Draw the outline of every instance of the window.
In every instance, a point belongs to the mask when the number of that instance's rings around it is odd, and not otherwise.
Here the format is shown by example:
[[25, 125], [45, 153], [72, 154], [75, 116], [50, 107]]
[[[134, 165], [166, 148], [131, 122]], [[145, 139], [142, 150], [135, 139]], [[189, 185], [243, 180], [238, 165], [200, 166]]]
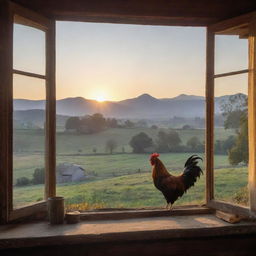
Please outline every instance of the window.
[[[0, 65], [1, 76], [0, 85], [0, 104], [1, 108], [0, 123], [0, 158], [1, 162], [0, 177], [0, 199], [1, 221], [6, 222], [30, 215], [39, 211], [46, 210], [45, 198], [56, 195], [55, 155], [55, 83], [55, 22], [24, 8], [6, 1], [1, 1], [1, 19], [2, 23], [0, 29], [1, 38], [0, 43], [1, 56]], [[255, 162], [256, 156], [256, 95], [255, 91], [256, 77], [255, 73], [256, 65], [255, 61], [256, 43], [256, 23], [254, 15], [247, 15], [209, 26], [207, 30], [207, 47], [206, 95], [206, 193], [207, 205], [215, 209], [219, 209], [247, 215], [255, 215], [256, 209], [256, 166]], [[241, 75], [247, 73], [249, 82], [248, 99], [248, 121], [249, 161], [248, 174], [249, 202], [246, 207], [228, 202], [221, 201], [218, 193], [214, 194], [214, 93], [225, 88], [214, 81], [230, 75]], [[40, 99], [45, 98], [45, 106], [41, 106], [41, 110], [45, 109], [45, 116], [41, 119], [37, 135], [38, 143], [34, 143], [35, 148], [25, 152], [25, 148], [29, 149], [34, 135], [28, 136], [29, 140], [24, 141], [14, 128], [28, 126], [28, 123], [21, 123], [12, 120], [18, 114], [13, 111], [13, 97], [23, 97], [20, 87], [28, 87], [32, 94], [34, 89], [36, 95], [41, 94]], [[230, 70], [223, 69], [214, 71], [214, 34], [233, 35], [249, 38], [249, 67], [235, 67]], [[17, 179], [24, 177], [23, 182], [32, 181], [31, 172], [28, 176], [25, 172], [21, 175], [21, 161], [14, 160], [21, 153], [36, 152], [40, 158], [31, 169], [45, 169], [45, 188], [43, 193], [42, 185], [34, 185], [41, 189], [41, 195], [32, 199], [33, 205], [27, 207], [25, 200], [21, 203], [15, 200], [19, 187], [13, 189], [13, 185], [17, 185]], [[27, 27], [43, 31], [40, 35], [44, 35], [43, 43], [28, 48], [37, 52], [44, 48], [39, 66], [22, 63], [23, 58], [34, 57], [22, 52], [14, 51], [14, 63], [12, 63], [13, 51], [13, 31], [15, 22], [19, 28], [27, 29]], [[26, 80], [34, 81], [34, 87], [29, 88], [31, 82], [21, 83]], [[69, 179], [70, 173], [62, 175]], [[21, 143], [28, 143], [19, 149]], [[99, 97], [98, 102], [102, 101], [104, 97]], [[150, 19], [149, 23], [154, 23], [154, 19]], [[43, 159], [43, 151], [45, 151], [45, 159]], [[219, 96], [225, 93], [219, 91]], [[45, 117], [44, 127], [42, 124]], [[218, 175], [216, 179], [218, 185]], [[100, 17], [101, 21], [105, 18]]]
[[[204, 71], [205, 67], [205, 28], [196, 28], [131, 25], [124, 24], [57, 22], [56, 34], [57, 52], [56, 65], [57, 69], [57, 118], [56, 151], [57, 169], [57, 194], [65, 196], [65, 204], [68, 209], [84, 210], [98, 208], [165, 208], [166, 202], [161, 192], [156, 189], [153, 183], [149, 155], [154, 152], [160, 153], [160, 158], [173, 175], [178, 175], [183, 171], [184, 163], [190, 155], [197, 154], [204, 158], [205, 125]], [[205, 175], [202, 175], [194, 187], [176, 201], [174, 206], [199, 205], [204, 203], [205, 185]], [[204, 169], [204, 161], [198, 164]]]
[[[29, 11], [17, 5], [8, 3], [8, 10], [6, 10], [8, 27], [8, 33], [6, 44], [5, 57], [8, 61], [4, 64], [7, 71], [4, 76], [6, 83], [3, 88], [5, 114], [3, 123], [7, 125], [8, 130], [4, 130], [2, 142], [4, 146], [3, 151], [4, 160], [1, 169], [4, 173], [2, 181], [3, 196], [1, 199], [1, 218], [8, 221], [23, 217], [38, 211], [45, 210], [46, 206], [45, 198], [55, 194], [55, 55], [55, 43], [54, 39], [55, 23], [31, 11]], [[31, 189], [21, 192], [21, 187], [29, 183], [33, 183], [40, 188], [40, 194], [35, 197]], [[22, 199], [22, 194], [28, 194], [33, 198], [30, 202]], [[39, 100], [34, 104], [28, 100], [23, 100], [28, 98]], [[28, 112], [28, 104], [33, 104], [32, 110]], [[31, 118], [38, 118], [36, 123], [31, 122]], [[45, 181], [39, 180], [41, 174], [45, 177]], [[31, 163], [28, 169], [24, 163]], [[43, 168], [44, 173], [40, 173]], [[33, 173], [32, 174], [32, 170], [37, 170]]]
[[[253, 102], [253, 97], [250, 93], [254, 85], [252, 82], [254, 64], [251, 60], [248, 67], [246, 40], [239, 41], [238, 37], [247, 39], [249, 34], [248, 25], [248, 20], [243, 22], [239, 19], [233, 19], [230, 24], [225, 22], [213, 25], [208, 28], [207, 35], [207, 100], [207, 145], [206, 149], [208, 153], [207, 164], [207, 202], [209, 206], [222, 210], [235, 212], [244, 215], [254, 214], [250, 211], [252, 202], [251, 194], [249, 197], [249, 192], [252, 187], [250, 180], [254, 172], [254, 165], [251, 161], [250, 155], [254, 147], [250, 142], [250, 138], [253, 133], [250, 126], [250, 116], [248, 121], [247, 108], [249, 114], [253, 107], [247, 102]], [[214, 158], [212, 152], [223, 151], [224, 144], [229, 147], [224, 154], [228, 154], [224, 157], [220, 156]], [[226, 129], [221, 132], [217, 126], [222, 121]], [[221, 134], [229, 137], [225, 140], [218, 138]], [[249, 35], [249, 47], [253, 48], [251, 39]], [[249, 78], [249, 94], [247, 89], [248, 79]], [[232, 177], [229, 184], [227, 177]], [[246, 167], [249, 160], [249, 169]], [[235, 134], [231, 134], [232, 128]], [[221, 48], [225, 50], [220, 53]]]

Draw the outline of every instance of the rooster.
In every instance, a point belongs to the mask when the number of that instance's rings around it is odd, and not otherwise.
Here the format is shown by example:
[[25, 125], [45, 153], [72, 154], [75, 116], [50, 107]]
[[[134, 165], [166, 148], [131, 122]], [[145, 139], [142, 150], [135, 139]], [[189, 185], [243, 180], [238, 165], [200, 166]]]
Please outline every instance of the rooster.
[[178, 176], [174, 176], [169, 173], [162, 162], [159, 158], [159, 153], [153, 153], [150, 158], [151, 165], [153, 166], [152, 171], [152, 176], [155, 187], [162, 192], [167, 202], [167, 209], [171, 203], [171, 208], [174, 202], [186, 192], [190, 187], [194, 185], [194, 184], [203, 172], [201, 168], [196, 164], [198, 164], [197, 160], [202, 160], [202, 158], [196, 155], [193, 155], [187, 159], [186, 164], [185, 162], [183, 173]]

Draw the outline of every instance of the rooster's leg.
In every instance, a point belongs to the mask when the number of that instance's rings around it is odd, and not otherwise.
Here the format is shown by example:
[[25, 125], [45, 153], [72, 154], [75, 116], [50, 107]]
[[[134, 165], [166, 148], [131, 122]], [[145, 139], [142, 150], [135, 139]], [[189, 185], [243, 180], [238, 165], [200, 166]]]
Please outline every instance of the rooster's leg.
[[172, 208], [172, 204], [171, 203], [167, 203], [166, 208], [167, 210], [171, 210]]

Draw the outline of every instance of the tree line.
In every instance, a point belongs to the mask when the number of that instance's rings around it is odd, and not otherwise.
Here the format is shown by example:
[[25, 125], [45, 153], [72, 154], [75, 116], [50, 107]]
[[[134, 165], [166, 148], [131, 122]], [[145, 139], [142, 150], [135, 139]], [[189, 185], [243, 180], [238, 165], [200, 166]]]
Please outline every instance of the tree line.
[[96, 113], [92, 115], [87, 115], [83, 117], [70, 117], [66, 120], [65, 127], [66, 131], [73, 130], [79, 133], [88, 134], [98, 133], [99, 132], [109, 128], [132, 128], [136, 126], [134, 125], [138, 125], [141, 127], [147, 125], [144, 120], [141, 120], [136, 123], [131, 121], [132, 120], [125, 120], [124, 122], [120, 123], [120, 121], [115, 118], [105, 118], [102, 114], [98, 113]]
[[133, 150], [133, 153], [143, 153], [155, 151], [162, 153], [169, 152], [203, 152], [204, 150], [204, 145], [200, 140], [198, 137], [194, 136], [189, 139], [186, 144], [187, 145], [181, 145], [182, 142], [179, 135], [177, 131], [171, 129], [168, 131], [160, 130], [157, 135], [157, 137], [155, 141], [144, 132], [141, 132], [136, 135], [132, 137], [129, 143]]

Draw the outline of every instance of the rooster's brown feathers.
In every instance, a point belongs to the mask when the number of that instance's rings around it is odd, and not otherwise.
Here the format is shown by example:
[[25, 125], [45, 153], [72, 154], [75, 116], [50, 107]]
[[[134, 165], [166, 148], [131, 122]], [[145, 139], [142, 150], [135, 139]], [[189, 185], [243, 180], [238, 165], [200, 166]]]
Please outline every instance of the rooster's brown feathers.
[[194, 184], [203, 172], [201, 168], [197, 164], [197, 160], [201, 160], [203, 159], [193, 154], [190, 158], [188, 158], [184, 166], [184, 169], [182, 174], [178, 176], [174, 176], [169, 173], [160, 159], [158, 158], [159, 154], [155, 153], [151, 155], [150, 162], [153, 167], [152, 172], [152, 176], [154, 183], [155, 187], [162, 192], [168, 204], [170, 203], [172, 204], [187, 191], [190, 187], [194, 185]]

